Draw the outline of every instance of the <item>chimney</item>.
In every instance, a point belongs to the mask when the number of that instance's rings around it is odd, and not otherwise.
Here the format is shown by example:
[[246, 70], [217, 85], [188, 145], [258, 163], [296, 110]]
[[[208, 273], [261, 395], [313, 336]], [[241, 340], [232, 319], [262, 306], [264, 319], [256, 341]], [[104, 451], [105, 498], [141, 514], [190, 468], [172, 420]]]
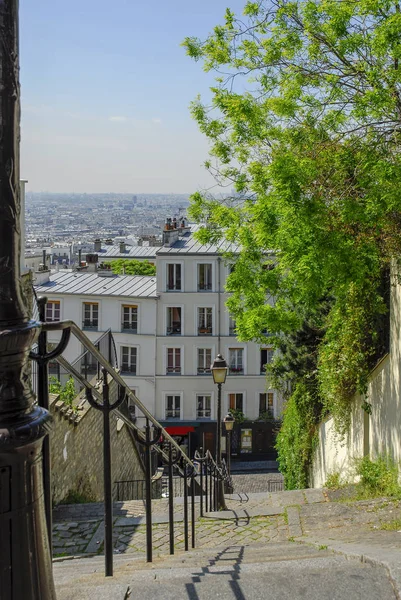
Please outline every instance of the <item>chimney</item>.
[[164, 227], [163, 234], [163, 246], [167, 247], [171, 247], [179, 238], [179, 230], [176, 226], [176, 221], [174, 222], [171, 218], [167, 218], [166, 223]]
[[101, 239], [97, 238], [94, 242], [94, 252], [100, 252], [102, 244]]
[[139, 237], [141, 238], [138, 238], [138, 240], [137, 245], [139, 246], [143, 246], [143, 238]]
[[125, 253], [126, 251], [126, 246], [125, 242], [120, 242], [119, 246], [120, 250], [120, 253]]
[[96, 272], [97, 270], [98, 256], [99, 255], [95, 254], [90, 253], [92, 254], [86, 254], [87, 272]]
[[78, 252], [78, 267], [81, 267], [82, 259], [82, 249], [79, 249]]
[[42, 262], [44, 266], [44, 269], [41, 270], [44, 270], [46, 269], [47, 258], [46, 256], [46, 252], [45, 248], [42, 252]]

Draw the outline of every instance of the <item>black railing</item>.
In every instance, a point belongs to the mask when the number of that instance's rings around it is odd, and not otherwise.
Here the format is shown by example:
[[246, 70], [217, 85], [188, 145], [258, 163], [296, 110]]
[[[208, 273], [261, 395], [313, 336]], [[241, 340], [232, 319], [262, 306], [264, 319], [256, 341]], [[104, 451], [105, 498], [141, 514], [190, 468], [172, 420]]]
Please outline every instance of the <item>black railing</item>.
[[124, 332], [130, 333], [137, 334], [137, 322], [132, 322], [124, 321], [121, 326], [121, 331]]
[[166, 372], [168, 374], [181, 374], [181, 367], [167, 367]]
[[197, 373], [200, 374], [206, 374], [210, 375], [211, 371], [210, 367], [198, 367], [197, 369]]
[[204, 335], [212, 335], [213, 330], [212, 326], [199, 326], [198, 329], [198, 334], [199, 336]]
[[93, 331], [97, 331], [98, 329], [98, 319], [89, 320], [85, 319], [82, 323], [82, 329], [84, 330]]
[[[105, 528], [105, 574], [110, 577], [113, 573], [113, 511], [112, 500], [117, 499], [144, 499], [146, 512], [146, 545], [147, 561], [152, 562], [152, 499], [163, 497], [168, 498], [169, 510], [170, 553], [174, 554], [174, 498], [177, 486], [177, 476], [183, 480], [180, 487], [184, 500], [184, 546], [187, 551], [190, 543], [195, 547], [195, 492], [200, 493], [202, 513], [204, 499], [210, 493], [209, 508], [217, 507], [217, 486], [224, 484], [227, 491], [231, 489], [230, 479], [224, 462], [218, 467], [209, 452], [198, 455], [201, 466], [198, 471], [194, 464], [127, 385], [118, 371], [117, 358], [113, 337], [110, 331], [106, 332], [93, 344], [73, 321], [41, 323], [42, 334], [62, 330], [62, 342], [57, 350], [65, 348], [67, 336], [71, 333], [85, 346], [85, 352], [71, 364], [61, 355], [56, 356], [56, 351], [46, 352], [46, 344], [39, 347], [37, 352], [32, 352], [31, 356], [47, 374], [49, 361], [56, 359], [61, 368], [61, 372], [73, 377], [78, 388], [85, 389], [87, 400], [93, 408], [103, 413], [103, 428]], [[112, 486], [110, 431], [110, 415], [112, 411], [125, 423], [135, 439], [137, 458], [144, 467], [145, 477], [141, 482], [117, 482]], [[50, 499], [50, 467], [49, 446], [44, 457], [44, 474], [45, 496]], [[141, 430], [131, 416], [128, 399], [135, 408], [135, 414], [145, 420], [145, 428]], [[167, 470], [167, 487], [164, 477], [152, 475], [161, 462]], [[37, 385], [39, 401], [48, 401], [48, 388]], [[81, 366], [96, 365], [96, 375]], [[51, 511], [47, 525], [51, 532]], [[168, 412], [176, 416], [178, 412], [174, 409]], [[33, 370], [33, 378], [37, 377], [37, 371]], [[192, 523], [189, 531], [189, 514]]]
[[198, 286], [198, 291], [212, 290], [212, 283], [199, 283]]

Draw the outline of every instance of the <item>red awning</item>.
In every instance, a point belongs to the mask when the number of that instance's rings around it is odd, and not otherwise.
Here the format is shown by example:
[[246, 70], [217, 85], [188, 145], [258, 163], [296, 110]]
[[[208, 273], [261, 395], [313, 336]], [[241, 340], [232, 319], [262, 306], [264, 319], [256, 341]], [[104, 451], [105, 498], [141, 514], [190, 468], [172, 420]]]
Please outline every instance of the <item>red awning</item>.
[[190, 432], [194, 432], [195, 430], [194, 426], [168, 426], [170, 427], [165, 427], [165, 430], [172, 436], [176, 435], [180, 436], [188, 434]]

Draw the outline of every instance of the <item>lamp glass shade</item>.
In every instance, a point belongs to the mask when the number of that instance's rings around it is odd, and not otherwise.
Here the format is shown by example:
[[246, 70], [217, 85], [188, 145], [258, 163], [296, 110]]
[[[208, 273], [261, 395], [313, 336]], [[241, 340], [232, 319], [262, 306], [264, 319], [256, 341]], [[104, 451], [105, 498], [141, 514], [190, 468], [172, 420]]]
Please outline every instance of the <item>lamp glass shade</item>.
[[227, 431], [232, 431], [234, 426], [235, 419], [234, 418], [231, 414], [227, 414], [225, 418], [223, 420], [226, 430]]
[[225, 383], [227, 373], [228, 369], [227, 364], [220, 353], [215, 359], [211, 367], [211, 370], [213, 375], [213, 379], [215, 384], [221, 384]]

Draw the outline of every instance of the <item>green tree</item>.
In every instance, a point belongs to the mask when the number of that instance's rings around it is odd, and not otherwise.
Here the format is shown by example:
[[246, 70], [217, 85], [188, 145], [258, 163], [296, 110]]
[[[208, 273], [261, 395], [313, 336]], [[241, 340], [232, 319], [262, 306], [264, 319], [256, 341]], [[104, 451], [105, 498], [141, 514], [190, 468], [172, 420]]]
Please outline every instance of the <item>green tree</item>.
[[113, 272], [117, 274], [136, 275], [147, 275], [151, 276], [156, 274], [156, 268], [154, 264], [148, 261], [141, 261], [133, 259], [118, 259], [111, 262], [111, 267]]
[[[241, 19], [228, 9], [223, 24], [216, 27], [206, 41], [188, 37], [184, 43], [189, 55], [217, 74], [210, 107], [195, 99], [190, 110], [212, 146], [206, 166], [221, 184], [233, 186], [237, 195], [221, 200], [199, 192], [192, 196], [190, 213], [195, 220], [208, 224], [197, 233], [202, 242], [225, 238], [241, 247], [234, 272], [228, 277], [227, 290], [232, 293], [227, 303], [242, 339], [260, 339], [264, 328], [276, 334], [276, 344], [291, 347], [307, 321], [322, 332], [314, 350], [314, 376], [306, 358], [312, 346], [298, 347], [299, 368], [292, 385], [306, 385], [309, 401], [334, 415], [338, 431], [345, 432], [349, 418], [349, 401], [356, 391], [366, 392], [367, 377], [379, 345], [378, 324], [387, 310], [382, 282], [392, 258], [400, 252], [401, 198], [400, 190], [401, 80], [401, 16], [399, 3], [387, 0], [338, 1], [334, 0], [260, 0], [246, 3]], [[282, 371], [293, 369], [289, 354], [280, 357]]]

